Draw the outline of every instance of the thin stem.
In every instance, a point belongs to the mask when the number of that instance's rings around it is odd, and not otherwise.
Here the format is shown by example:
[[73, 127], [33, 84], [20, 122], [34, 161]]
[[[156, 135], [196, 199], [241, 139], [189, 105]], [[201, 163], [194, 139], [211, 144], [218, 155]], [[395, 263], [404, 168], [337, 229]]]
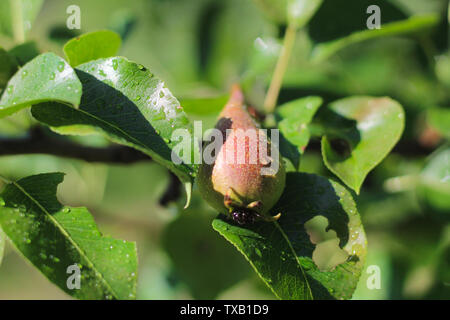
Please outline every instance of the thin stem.
[[18, 44], [25, 42], [25, 33], [23, 19], [22, 4], [22, 0], [10, 0], [11, 13], [13, 30], [13, 35], [15, 43]]
[[290, 58], [295, 41], [296, 34], [297, 28], [289, 24], [285, 33], [283, 46], [275, 68], [275, 70], [271, 82], [264, 104], [265, 111], [268, 113], [272, 113], [276, 106], [279, 94], [282, 84], [283, 80]]

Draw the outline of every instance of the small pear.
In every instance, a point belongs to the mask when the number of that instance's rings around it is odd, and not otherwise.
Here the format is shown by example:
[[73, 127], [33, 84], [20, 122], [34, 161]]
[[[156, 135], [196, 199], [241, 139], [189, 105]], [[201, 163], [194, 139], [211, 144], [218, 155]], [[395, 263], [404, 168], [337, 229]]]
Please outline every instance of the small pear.
[[[215, 155], [215, 161], [211, 164], [204, 163], [199, 167], [198, 180], [199, 190], [206, 201], [214, 208], [240, 224], [251, 223], [258, 220], [275, 221], [280, 215], [273, 217], [268, 214], [269, 210], [273, 207], [280, 197], [284, 189], [286, 177], [285, 169], [277, 148], [270, 141], [265, 130], [261, 130], [259, 124], [248, 112], [244, 100], [244, 96], [239, 86], [236, 85], [232, 87], [230, 98], [221, 113], [215, 128], [222, 132], [223, 142]], [[215, 140], [210, 143], [217, 143]]]

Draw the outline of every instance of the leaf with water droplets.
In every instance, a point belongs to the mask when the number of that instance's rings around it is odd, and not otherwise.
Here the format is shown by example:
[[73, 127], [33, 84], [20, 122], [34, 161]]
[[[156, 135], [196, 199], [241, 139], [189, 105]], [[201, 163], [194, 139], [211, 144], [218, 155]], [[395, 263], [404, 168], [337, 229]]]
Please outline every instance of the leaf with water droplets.
[[304, 151], [310, 139], [310, 131], [308, 126], [323, 101], [321, 97], [311, 96], [292, 101], [282, 105], [276, 109], [276, 116], [278, 124], [278, 128], [281, 134], [281, 139], [286, 140], [281, 142], [280, 152], [292, 162], [295, 168], [298, 168], [299, 162], [299, 157]]
[[196, 170], [196, 165], [192, 164], [196, 145], [192, 146], [189, 154], [184, 155], [183, 159], [191, 160], [183, 163], [177, 164], [172, 161], [172, 151], [179, 141], [173, 138], [172, 134], [179, 129], [191, 134], [191, 125], [179, 102], [161, 80], [157, 78], [149, 71], [143, 67], [122, 57], [101, 59], [86, 63], [77, 67], [76, 72], [83, 85], [83, 93], [80, 106], [78, 110], [59, 103], [44, 103], [32, 107], [32, 114], [36, 119], [52, 127], [54, 131], [63, 134], [83, 134], [96, 132], [102, 134], [114, 142], [135, 148], [145, 153], [174, 172], [184, 183], [190, 183]]
[[61, 58], [52, 53], [46, 53], [38, 56], [25, 65], [10, 79], [0, 100], [0, 118], [10, 115], [26, 107], [43, 102], [50, 101], [57, 101], [75, 108], [79, 106], [81, 95], [81, 84], [74, 70]]
[[64, 46], [63, 50], [71, 66], [75, 67], [81, 64], [101, 58], [108, 58], [117, 55], [117, 54], [121, 45], [121, 37], [115, 32], [107, 30], [102, 30], [100, 31], [90, 32], [74, 38], [68, 41]]
[[[15, 182], [8, 183], [1, 194], [5, 204], [0, 207], [0, 224], [3, 230], [16, 248], [26, 258], [50, 280], [68, 294], [79, 299], [128, 299], [135, 297], [136, 285], [137, 259], [135, 243], [118, 240], [104, 236], [99, 232], [92, 216], [85, 207], [69, 208], [60, 204], [56, 197], [57, 186], [63, 181], [63, 173], [48, 173], [26, 177]], [[71, 284], [76, 285], [76, 270], [80, 270], [80, 289], [75, 289]]]
[[350, 97], [336, 101], [329, 105], [319, 117], [324, 128], [325, 134], [322, 139], [322, 155], [326, 166], [348, 186], [358, 193], [363, 182], [368, 173], [385, 158], [401, 137], [404, 127], [404, 112], [402, 106], [397, 102], [389, 98], [362, 97]]
[[[286, 188], [279, 201], [271, 211], [271, 216], [281, 212], [280, 220], [272, 223], [260, 222], [250, 225], [238, 225], [220, 215], [213, 223], [213, 228], [234, 245], [246, 258], [258, 274], [279, 299], [349, 299], [354, 292], [364, 264], [367, 243], [364, 230], [352, 196], [343, 186], [336, 182], [314, 174], [296, 173], [287, 173]], [[305, 229], [305, 223], [317, 216], [322, 216], [328, 219], [328, 228], [335, 231], [339, 240], [339, 246], [346, 252], [347, 260], [329, 271], [320, 271], [312, 258], [315, 247]]]

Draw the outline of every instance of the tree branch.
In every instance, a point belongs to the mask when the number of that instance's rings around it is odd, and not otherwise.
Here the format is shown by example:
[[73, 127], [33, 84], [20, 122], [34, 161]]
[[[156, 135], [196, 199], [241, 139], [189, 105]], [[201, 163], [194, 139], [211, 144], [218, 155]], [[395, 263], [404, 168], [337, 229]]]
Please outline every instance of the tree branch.
[[[143, 153], [130, 147], [116, 145], [102, 148], [85, 146], [60, 137], [49, 134], [41, 127], [32, 127], [25, 137], [15, 138], [0, 138], [0, 156], [32, 154], [46, 154], [60, 157], [78, 159], [90, 162], [98, 162], [114, 164], [130, 164], [145, 161], [153, 161], [150, 157]], [[159, 201], [160, 205], [167, 206], [170, 202], [175, 201], [181, 196], [181, 184], [178, 178], [170, 171], [170, 179], [166, 189]]]
[[84, 146], [71, 141], [50, 135], [43, 131], [42, 127], [33, 127], [29, 132], [27, 136], [19, 138], [0, 138], [0, 156], [10, 155], [33, 154], [47, 154], [61, 157], [78, 159], [90, 162], [100, 162], [122, 164], [129, 164], [144, 161], [152, 161], [150, 157], [139, 151], [129, 147], [115, 145], [103, 148]]
[[170, 176], [170, 179], [166, 189], [162, 196], [160, 197], [159, 202], [160, 205], [165, 207], [166, 206], [171, 202], [176, 201], [181, 195], [181, 183], [177, 176], [175, 175], [171, 172], [169, 172]]

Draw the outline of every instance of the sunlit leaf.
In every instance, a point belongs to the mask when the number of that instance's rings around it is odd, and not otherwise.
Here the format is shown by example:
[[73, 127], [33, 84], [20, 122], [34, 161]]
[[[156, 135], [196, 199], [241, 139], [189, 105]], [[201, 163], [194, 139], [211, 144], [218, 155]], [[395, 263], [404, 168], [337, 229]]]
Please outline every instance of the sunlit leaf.
[[347, 185], [358, 193], [367, 174], [385, 158], [401, 137], [404, 127], [404, 111], [400, 104], [389, 98], [359, 97], [350, 97], [333, 102], [320, 116], [326, 134], [322, 139], [322, 156], [327, 167]]
[[[282, 105], [276, 109], [276, 115], [278, 122], [278, 128], [284, 139], [297, 148], [299, 154], [303, 154], [304, 151], [310, 139], [310, 131], [308, 126], [316, 112], [323, 102], [322, 98], [313, 96], [309, 97], [298, 99]], [[291, 157], [287, 157], [293, 162], [294, 166], [298, 168], [298, 161], [297, 161]]]
[[323, 0], [288, 0], [287, 7], [287, 20], [290, 25], [294, 27], [302, 27], [308, 23], [308, 22], [316, 12], [322, 4]]
[[[18, 250], [51, 281], [68, 294], [78, 299], [135, 299], [137, 264], [136, 244], [103, 236], [98, 230], [93, 218], [86, 208], [73, 208], [61, 205], [56, 197], [56, 188], [63, 180], [63, 173], [49, 173], [26, 177], [15, 182], [8, 183], [1, 194], [3, 204], [0, 208], [0, 224], [7, 236]], [[79, 270], [81, 276], [79, 289], [69, 288], [68, 283], [74, 283], [68, 278], [75, 272], [69, 270], [70, 265]]]
[[57, 101], [76, 108], [79, 105], [81, 96], [81, 84], [73, 69], [61, 58], [52, 53], [44, 53], [35, 58], [20, 69], [10, 80], [0, 100], [0, 118], [7, 116], [31, 105], [47, 101]]
[[[282, 217], [275, 223], [262, 222], [247, 226], [237, 225], [221, 216], [213, 221], [213, 227], [242, 253], [265, 283], [269, 286], [277, 297], [281, 299], [349, 299], [355, 289], [364, 264], [366, 252], [366, 239], [360, 218], [351, 195], [344, 187], [337, 183], [317, 175], [301, 173], [288, 173], [285, 191], [275, 207], [271, 210], [273, 215], [280, 212]], [[335, 231], [340, 241], [339, 246], [347, 252], [348, 258], [346, 262], [340, 264], [330, 271], [320, 271], [311, 258], [315, 247], [305, 229], [304, 224], [316, 216], [323, 216], [328, 219], [329, 224], [328, 228]]]
[[[180, 142], [173, 139], [172, 135], [176, 129], [185, 129], [191, 132], [191, 125], [179, 102], [161, 80], [156, 77], [144, 67], [121, 57], [114, 57], [92, 61], [79, 66], [76, 72], [83, 85], [83, 93], [80, 106], [78, 110], [59, 103], [46, 103], [33, 106], [32, 113], [36, 119], [50, 126], [58, 133], [77, 135], [99, 133], [117, 143], [133, 147], [149, 155], [156, 161], [162, 164], [174, 172], [182, 181], [191, 183], [196, 167], [192, 160], [189, 165], [184, 163], [176, 164], [172, 159], [172, 149]], [[183, 155], [183, 159], [191, 159], [196, 149], [192, 146], [191, 153]]]

